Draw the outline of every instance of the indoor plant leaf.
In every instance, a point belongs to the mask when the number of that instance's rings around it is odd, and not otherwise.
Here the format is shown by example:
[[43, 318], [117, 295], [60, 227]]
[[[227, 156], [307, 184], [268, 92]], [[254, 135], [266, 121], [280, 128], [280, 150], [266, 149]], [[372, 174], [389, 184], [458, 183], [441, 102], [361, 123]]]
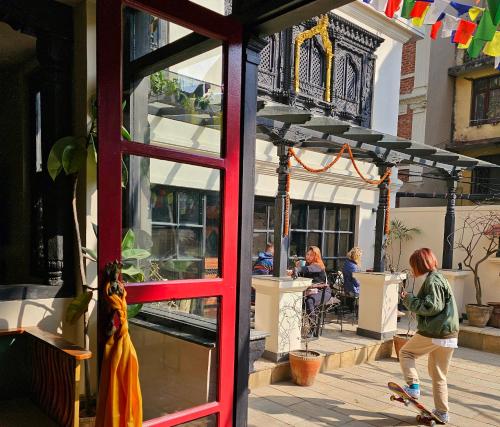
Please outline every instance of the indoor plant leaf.
[[132, 138], [130, 134], [126, 128], [122, 126], [121, 129], [121, 134], [123, 138], [124, 139], [131, 142]]
[[67, 175], [77, 173], [82, 168], [85, 163], [87, 153], [84, 145], [82, 142], [82, 138], [75, 138], [73, 142], [67, 145], [64, 149], [62, 155], [62, 160], [61, 162], [64, 170]]
[[130, 319], [138, 315], [141, 310], [143, 306], [143, 304], [130, 304], [132, 305], [127, 305], [127, 315], [128, 319]]
[[133, 249], [135, 245], [135, 235], [132, 229], [129, 229], [124, 236], [122, 241], [121, 248], [122, 252], [128, 249]]
[[66, 148], [70, 145], [74, 144], [76, 138], [73, 136], [66, 136], [56, 141], [52, 147], [48, 157], [47, 164], [48, 171], [52, 179], [55, 181], [56, 178], [63, 169], [63, 154]]
[[124, 265], [121, 272], [123, 277], [127, 277], [131, 279], [132, 281], [137, 282], [142, 282], [146, 279], [142, 270], [132, 265]]
[[92, 298], [92, 291], [86, 291], [72, 300], [69, 305], [66, 312], [66, 319], [70, 324], [74, 324], [83, 314], [88, 308], [88, 306]]
[[133, 248], [131, 249], [127, 249], [122, 251], [122, 260], [128, 260], [132, 259], [136, 260], [148, 258], [151, 255], [149, 251], [142, 249], [137, 249]]
[[97, 260], [97, 253], [95, 250], [84, 247], [82, 247], [82, 251], [85, 255], [86, 254], [95, 261]]

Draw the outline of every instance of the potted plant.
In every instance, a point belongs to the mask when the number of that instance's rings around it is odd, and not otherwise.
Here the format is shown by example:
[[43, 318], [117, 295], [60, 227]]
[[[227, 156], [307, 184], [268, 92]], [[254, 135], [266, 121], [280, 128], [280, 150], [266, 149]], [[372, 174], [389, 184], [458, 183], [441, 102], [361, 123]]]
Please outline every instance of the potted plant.
[[476, 298], [476, 304], [466, 304], [466, 310], [469, 326], [485, 327], [489, 320], [494, 306], [483, 304], [481, 282], [479, 270], [482, 263], [499, 250], [498, 235], [497, 227], [500, 222], [500, 214], [491, 210], [489, 213], [468, 215], [464, 220], [463, 225], [454, 232], [454, 248], [462, 250], [464, 254], [463, 265], [473, 273]]
[[[67, 307], [66, 320], [71, 324], [76, 323], [83, 316], [83, 334], [84, 348], [89, 350], [89, 318], [88, 307], [97, 288], [90, 287], [86, 280], [84, 257], [96, 261], [97, 253], [82, 247], [77, 208], [77, 201], [78, 177], [89, 156], [93, 161], [97, 162], [97, 104], [94, 96], [90, 103], [90, 116], [91, 120], [87, 136], [65, 136], [56, 141], [52, 147], [47, 160], [47, 169], [52, 180], [61, 179], [71, 179], [73, 191], [72, 200], [73, 223], [78, 254], [78, 267], [79, 281], [81, 287], [76, 296]], [[149, 256], [149, 252], [135, 248], [135, 237], [131, 231], [125, 235], [121, 250], [125, 253], [124, 259], [127, 269], [122, 272], [125, 280], [128, 276], [131, 280], [139, 281], [141, 272], [131, 263]], [[94, 400], [91, 395], [90, 384], [90, 370], [89, 361], [87, 358], [84, 362], [84, 386], [85, 394], [84, 409], [81, 413], [82, 418], [87, 425], [92, 425], [95, 413]], [[122, 185], [126, 185], [128, 173], [124, 166], [122, 174]], [[123, 126], [121, 132], [124, 139], [131, 139], [127, 130]], [[139, 311], [140, 307], [131, 307], [129, 309], [130, 316], [135, 311]]]
[[[385, 255], [385, 267], [387, 271], [399, 271], [399, 269], [402, 253], [402, 243], [410, 241], [417, 235], [421, 234], [421, 230], [417, 227], [408, 227], [403, 222], [396, 218], [395, 220], [391, 220], [389, 233], [384, 243]], [[395, 248], [398, 252], [394, 252]]]
[[302, 297], [300, 302], [296, 303], [289, 307], [285, 307], [284, 310], [288, 315], [284, 316], [284, 320], [280, 326], [280, 333], [288, 338], [290, 347], [297, 344], [292, 344], [292, 341], [296, 342], [294, 339], [294, 333], [290, 332], [296, 327], [300, 328], [301, 340], [305, 348], [295, 349], [288, 352], [292, 380], [298, 385], [303, 386], [312, 386], [322, 364], [323, 354], [317, 351], [309, 349], [309, 344], [312, 339], [312, 332], [315, 327], [318, 320], [316, 315], [312, 314], [307, 314], [302, 308]]

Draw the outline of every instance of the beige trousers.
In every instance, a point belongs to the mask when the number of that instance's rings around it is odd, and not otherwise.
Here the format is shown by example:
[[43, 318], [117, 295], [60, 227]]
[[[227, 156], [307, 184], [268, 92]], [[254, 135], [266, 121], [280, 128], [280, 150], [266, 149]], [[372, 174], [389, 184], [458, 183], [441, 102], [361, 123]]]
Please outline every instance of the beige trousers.
[[400, 365], [407, 384], [419, 383], [419, 379], [415, 362], [417, 358], [428, 354], [428, 372], [432, 379], [433, 393], [435, 408], [441, 411], [448, 412], [449, 408], [448, 403], [447, 375], [454, 349], [440, 346], [433, 343], [431, 338], [425, 337], [417, 333], [400, 349]]

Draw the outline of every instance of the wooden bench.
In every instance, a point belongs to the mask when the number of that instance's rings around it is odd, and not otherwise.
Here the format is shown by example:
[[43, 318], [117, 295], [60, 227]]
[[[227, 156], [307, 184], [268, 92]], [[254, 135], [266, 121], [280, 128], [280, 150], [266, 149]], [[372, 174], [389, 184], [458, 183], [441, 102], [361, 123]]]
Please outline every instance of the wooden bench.
[[[7, 400], [28, 398], [59, 426], [79, 426], [80, 361], [91, 357], [91, 352], [69, 342], [60, 336], [43, 331], [36, 327], [27, 328], [0, 329], [0, 400]], [[33, 425], [37, 425], [37, 420], [33, 420]], [[3, 418], [0, 412], [0, 420]]]

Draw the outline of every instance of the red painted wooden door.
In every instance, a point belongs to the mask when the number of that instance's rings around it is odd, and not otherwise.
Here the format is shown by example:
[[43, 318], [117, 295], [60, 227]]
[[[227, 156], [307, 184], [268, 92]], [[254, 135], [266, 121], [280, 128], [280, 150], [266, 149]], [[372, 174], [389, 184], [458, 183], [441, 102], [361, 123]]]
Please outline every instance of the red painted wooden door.
[[[128, 305], [141, 304], [139, 314], [130, 321], [130, 331], [139, 356], [141, 385], [143, 393], [144, 425], [231, 425], [233, 399], [239, 186], [241, 86], [242, 68], [241, 26], [228, 18], [188, 1], [142, 0], [99, 0], [97, 4], [98, 106], [98, 262], [100, 278], [107, 262], [122, 258], [127, 276]], [[121, 131], [122, 125], [130, 132], [131, 138]]]

